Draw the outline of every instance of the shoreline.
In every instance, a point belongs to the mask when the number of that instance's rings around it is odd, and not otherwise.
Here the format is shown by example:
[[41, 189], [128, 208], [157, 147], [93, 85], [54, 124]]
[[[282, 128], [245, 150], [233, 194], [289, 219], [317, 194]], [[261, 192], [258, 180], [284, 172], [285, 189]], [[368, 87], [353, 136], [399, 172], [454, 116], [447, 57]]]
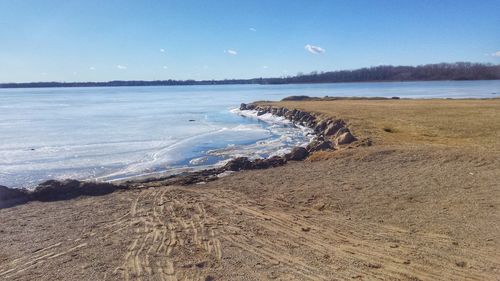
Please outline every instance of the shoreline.
[[[437, 101], [393, 100], [338, 100], [334, 101], [300, 101], [260, 102], [253, 104], [267, 111], [284, 107], [317, 114], [318, 118], [343, 119], [359, 140], [338, 149], [313, 152], [305, 161], [290, 161], [285, 165], [267, 169], [244, 169], [205, 183], [184, 186], [179, 182], [167, 186], [168, 180], [145, 183], [99, 196], [81, 196], [72, 200], [49, 202], [35, 201], [0, 210], [0, 246], [0, 278], [21, 280], [63, 280], [70, 276], [79, 280], [224, 280], [269, 279], [286, 280], [352, 280], [495, 280], [500, 269], [498, 227], [500, 200], [497, 179], [500, 175], [500, 153], [497, 136], [500, 131], [500, 100]], [[88, 189], [77, 182], [72, 183], [81, 190]], [[235, 168], [249, 162], [234, 163]], [[374, 145], [368, 145], [368, 136]]]
[[242, 103], [238, 109], [243, 112], [249, 111], [257, 118], [265, 114], [282, 118], [291, 122], [293, 126], [301, 126], [311, 129], [314, 136], [305, 148], [301, 146], [293, 147], [290, 152], [282, 156], [275, 156], [251, 160], [246, 157], [239, 157], [231, 159], [225, 164], [219, 167], [202, 168], [195, 170], [166, 175], [170, 171], [162, 172], [157, 176], [143, 175], [135, 176], [130, 178], [107, 181], [77, 180], [71, 179], [57, 180], [49, 179], [39, 184], [32, 189], [18, 188], [13, 188], [0, 185], [0, 195], [3, 200], [0, 203], [0, 209], [14, 206], [32, 201], [52, 201], [72, 199], [83, 195], [94, 196], [108, 194], [120, 189], [140, 188], [146, 183], [154, 183], [164, 185], [180, 185], [203, 184], [213, 181], [230, 173], [245, 170], [254, 170], [271, 168], [284, 165], [289, 161], [302, 161], [312, 153], [316, 151], [329, 150], [336, 150], [341, 146], [346, 145], [358, 140], [350, 131], [346, 122], [341, 119], [335, 119], [322, 117], [317, 114], [295, 109], [289, 109], [284, 107], [260, 106], [255, 102], [248, 104]]
[[[429, 99], [408, 99], [397, 97], [388, 98], [384, 97], [329, 97], [289, 96], [278, 102], [262, 101], [256, 101], [248, 104], [242, 103], [238, 109], [243, 112], [250, 111], [257, 118], [265, 114], [270, 114], [275, 117], [279, 117], [291, 122], [293, 126], [301, 126], [313, 130], [314, 136], [306, 147], [294, 147], [292, 152], [282, 156], [276, 156], [251, 160], [246, 157], [239, 157], [228, 160], [224, 165], [195, 168], [179, 168], [175, 170], [188, 170], [179, 173], [168, 171], [156, 173], [152, 176], [148, 174], [129, 177], [121, 179], [101, 181], [97, 180], [84, 180], [66, 179], [60, 180], [50, 179], [42, 182], [31, 189], [10, 187], [0, 185], [0, 198], [4, 198], [0, 203], [0, 209], [14, 206], [32, 201], [52, 201], [72, 199], [84, 195], [92, 196], [108, 194], [117, 190], [140, 188], [146, 184], [167, 185], [180, 185], [205, 184], [237, 171], [266, 169], [284, 165], [290, 161], [302, 161], [315, 151], [336, 150], [341, 146], [346, 146], [357, 140], [357, 146], [371, 146], [373, 141], [370, 136], [359, 139], [352, 134], [348, 128], [349, 124], [341, 119], [329, 117], [317, 112], [301, 110], [296, 108], [291, 109], [276, 104], [291, 102], [329, 102], [374, 101], [378, 102], [391, 101], [424, 101]], [[500, 100], [499, 97], [493, 98], [475, 98], [451, 99], [453, 101], [471, 101]], [[450, 99], [432, 99], [443, 101]]]

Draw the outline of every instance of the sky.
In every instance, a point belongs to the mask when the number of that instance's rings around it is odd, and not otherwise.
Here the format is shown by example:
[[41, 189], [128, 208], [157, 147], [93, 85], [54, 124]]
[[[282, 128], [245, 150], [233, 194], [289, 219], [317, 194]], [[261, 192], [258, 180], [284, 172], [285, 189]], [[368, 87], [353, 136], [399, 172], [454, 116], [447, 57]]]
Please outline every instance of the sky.
[[0, 82], [146, 80], [187, 79], [221, 79], [288, 76], [315, 71], [329, 71], [383, 65], [417, 65], [431, 63], [466, 61], [500, 64], [500, 0], [365, 0], [326, 1], [230, 0], [129, 1], [99, 0], [0, 0]]

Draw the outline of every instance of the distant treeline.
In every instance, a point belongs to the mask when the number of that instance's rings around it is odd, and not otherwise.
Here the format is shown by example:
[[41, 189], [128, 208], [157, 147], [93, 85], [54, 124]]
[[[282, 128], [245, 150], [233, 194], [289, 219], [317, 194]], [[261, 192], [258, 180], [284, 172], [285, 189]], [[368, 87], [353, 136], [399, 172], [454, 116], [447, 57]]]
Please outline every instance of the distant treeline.
[[326, 72], [314, 72], [307, 74], [300, 73], [295, 76], [291, 76], [275, 78], [233, 79], [225, 80], [166, 80], [144, 81], [120, 81], [98, 82], [42, 82], [20, 83], [8, 83], [0, 84], [0, 88], [25, 88], [48, 87], [92, 87], [115, 86], [162, 86], [185, 85], [216, 85], [239, 84], [282, 84], [305, 83], [324, 83], [357, 82], [412, 81], [464, 80], [496, 80], [500, 79], [500, 65], [486, 64], [463, 62], [451, 63], [430, 64], [418, 66], [380, 66], [350, 70]]

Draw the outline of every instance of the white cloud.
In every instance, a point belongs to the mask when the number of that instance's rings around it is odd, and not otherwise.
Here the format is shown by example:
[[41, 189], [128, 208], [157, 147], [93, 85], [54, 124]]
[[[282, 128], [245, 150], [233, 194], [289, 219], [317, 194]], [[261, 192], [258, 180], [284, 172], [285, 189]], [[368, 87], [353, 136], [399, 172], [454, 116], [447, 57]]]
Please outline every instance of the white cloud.
[[263, 69], [267, 69], [270, 68], [266, 65], [262, 66]]
[[164, 66], [161, 68], [165, 69], [168, 69], [168, 66]]
[[248, 29], [253, 32], [256, 32], [257, 30], [255, 28], [251, 27]]
[[238, 54], [237, 51], [230, 49], [226, 50], [223, 52], [226, 53], [230, 55], [237, 55]]
[[312, 46], [314, 45], [306, 44], [304, 48], [309, 52], [313, 54], [321, 54], [326, 52], [326, 50], [318, 46]]
[[93, 70], [97, 69], [93, 66], [92, 66], [88, 68], [90, 69], [89, 70], [93, 71]]
[[498, 51], [494, 53], [491, 55], [495, 57], [500, 57], [500, 51]]
[[159, 51], [163, 53], [165, 52], [165, 49], [161, 48]]
[[128, 68], [125, 66], [121, 65], [117, 65], [116, 67], [121, 70], [125, 70]]

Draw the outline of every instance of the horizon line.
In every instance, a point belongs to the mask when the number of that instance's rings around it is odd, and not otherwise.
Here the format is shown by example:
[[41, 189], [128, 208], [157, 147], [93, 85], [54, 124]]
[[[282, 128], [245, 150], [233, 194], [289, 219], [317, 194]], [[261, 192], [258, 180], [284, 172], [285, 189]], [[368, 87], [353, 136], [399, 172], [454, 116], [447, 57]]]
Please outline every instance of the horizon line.
[[[331, 81], [287, 82], [286, 80], [310, 77], [332, 75], [348, 72], [352, 73], [366, 70], [373, 71], [384, 68], [398, 69], [399, 68], [406, 68], [413, 70], [434, 66], [442, 67], [451, 66], [457, 69], [466, 69], [469, 67], [480, 67], [493, 68], [500, 67], [500, 64], [472, 62], [454, 62], [450, 63], [442, 62], [440, 63], [414, 65], [380, 65], [351, 69], [324, 71], [312, 71], [308, 73], [299, 72], [294, 75], [285, 75], [277, 77], [230, 78], [218, 79], [204, 79], [200, 80], [192, 79], [166, 79], [144, 80], [119, 80], [119, 79], [103, 81], [42, 81], [20, 82], [0, 82], [0, 88], [39, 88], [62, 87], [123, 86], [172, 86], [195, 85], [213, 85], [236, 84], [289, 84], [312, 83], [332, 83], [365, 82], [392, 82], [415, 81], [443, 81], [448, 80], [452, 81], [461, 80], [500, 80], [500, 69], [491, 73], [494, 77], [480, 78], [452, 77], [448, 79], [440, 77], [427, 79], [423, 78], [419, 79], [414, 77], [385, 78], [342, 79], [346, 81]], [[127, 83], [147, 84], [145, 85], [124, 85]], [[447, 68], [441, 68], [440, 71], [445, 72]], [[120, 85], [108, 85], [113, 83], [117, 83]]]

